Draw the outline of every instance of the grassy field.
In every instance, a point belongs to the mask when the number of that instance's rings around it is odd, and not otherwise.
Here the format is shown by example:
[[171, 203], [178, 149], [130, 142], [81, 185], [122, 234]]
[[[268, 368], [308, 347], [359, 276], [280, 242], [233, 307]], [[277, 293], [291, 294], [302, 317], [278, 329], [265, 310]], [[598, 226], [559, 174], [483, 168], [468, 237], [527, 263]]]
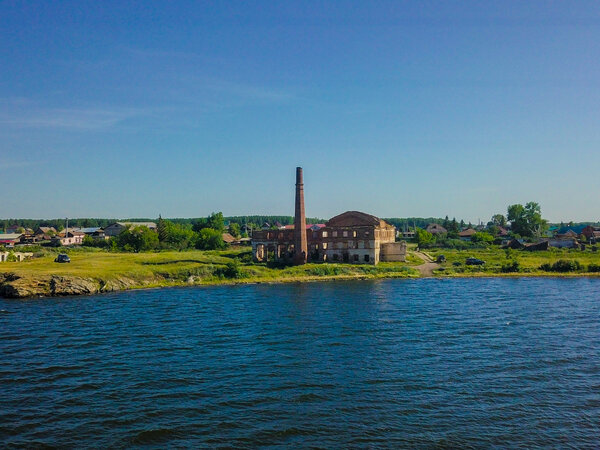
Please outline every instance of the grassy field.
[[[479, 274], [484, 275], [537, 275], [542, 276], [555, 275], [568, 276], [589, 274], [590, 275], [600, 275], [600, 273], [589, 271], [589, 265], [600, 265], [600, 252], [594, 252], [590, 250], [552, 249], [547, 251], [531, 252], [510, 249], [506, 250], [494, 246], [487, 249], [454, 250], [442, 249], [432, 249], [423, 251], [435, 260], [440, 255], [445, 255], [447, 262], [440, 265], [442, 270], [435, 271], [436, 275], [445, 276], [475, 276]], [[560, 273], [540, 270], [540, 266], [545, 263], [552, 264], [560, 260], [580, 262], [581, 268], [572, 272]], [[469, 266], [464, 263], [469, 256], [483, 260], [485, 264], [481, 266]], [[503, 267], [510, 266], [515, 260], [518, 264], [518, 272], [503, 272]]]
[[127, 280], [127, 286], [132, 288], [141, 287], [175, 286], [179, 285], [264, 282], [281, 282], [326, 279], [401, 277], [417, 277], [419, 272], [409, 267], [420, 262], [416, 257], [407, 263], [382, 263], [377, 266], [338, 264], [308, 264], [301, 266], [281, 266], [252, 263], [250, 250], [246, 248], [231, 249], [223, 251], [170, 251], [151, 253], [116, 253], [82, 248], [66, 250], [71, 259], [71, 263], [59, 264], [54, 262], [55, 252], [47, 251], [35, 258], [18, 263], [1, 263], [0, 273], [10, 273], [22, 279], [48, 279], [54, 276], [91, 279], [102, 285], [113, 280]]
[[[0, 263], [0, 289], [3, 283], [10, 283], [26, 296], [39, 295], [55, 295], [59, 290], [52, 285], [54, 279], [62, 276], [60, 295], [68, 295], [71, 281], [88, 280], [82, 292], [93, 292], [150, 287], [267, 282], [281, 282], [352, 279], [399, 278], [415, 278], [421, 276], [417, 267], [424, 262], [413, 253], [415, 249], [411, 245], [406, 263], [381, 263], [376, 266], [340, 264], [308, 264], [300, 266], [282, 266], [252, 263], [250, 250], [246, 248], [236, 248], [223, 251], [171, 251], [148, 253], [116, 253], [87, 248], [60, 250], [69, 253], [72, 263], [60, 264], [54, 262], [57, 250], [45, 250], [37, 254], [35, 258], [19, 263]], [[460, 250], [434, 249], [423, 251], [434, 260], [442, 253], [447, 259], [432, 274], [443, 277], [486, 276], [600, 276], [600, 253], [587, 250], [554, 250], [539, 252], [528, 252], [491, 247], [487, 249]], [[560, 260], [579, 262], [577, 268], [569, 272], [553, 272], [539, 269], [542, 264], [552, 264]], [[465, 264], [467, 257], [475, 257], [486, 262], [480, 266], [470, 266]]]

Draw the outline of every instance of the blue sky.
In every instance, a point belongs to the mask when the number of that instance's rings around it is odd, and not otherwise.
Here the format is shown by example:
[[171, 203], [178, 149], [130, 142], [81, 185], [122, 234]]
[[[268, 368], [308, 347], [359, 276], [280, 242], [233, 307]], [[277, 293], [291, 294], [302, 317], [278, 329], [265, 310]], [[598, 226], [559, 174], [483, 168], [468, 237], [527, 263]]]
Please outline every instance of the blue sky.
[[264, 214], [293, 214], [295, 166], [304, 166], [307, 215], [327, 218], [351, 208], [385, 217], [446, 216], [485, 221], [511, 204], [537, 200], [549, 220], [600, 220], [600, 5], [596, 2], [195, 2], [120, 1], [0, 2], [0, 178], [3, 184], [0, 217], [170, 217], [199, 217], [218, 210], [227, 215]]

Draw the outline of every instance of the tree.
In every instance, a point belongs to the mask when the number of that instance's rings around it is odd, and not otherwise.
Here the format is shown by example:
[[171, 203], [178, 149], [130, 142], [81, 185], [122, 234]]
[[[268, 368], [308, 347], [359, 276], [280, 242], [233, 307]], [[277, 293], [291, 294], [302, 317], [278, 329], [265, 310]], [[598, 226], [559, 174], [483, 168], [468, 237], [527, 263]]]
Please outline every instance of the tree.
[[506, 225], [506, 218], [504, 215], [500, 214], [494, 214], [491, 219], [491, 222], [497, 227], [505, 227]]
[[127, 251], [133, 251], [137, 252], [155, 249], [159, 243], [158, 234], [144, 226], [129, 228], [118, 235], [115, 238], [116, 245], [121, 249]]
[[208, 228], [211, 228], [220, 232], [223, 233], [225, 229], [224, 220], [224, 218], [222, 212], [215, 213], [213, 212], [207, 219], [207, 224]]
[[229, 233], [236, 238], [240, 236], [241, 232], [240, 231], [240, 227], [238, 223], [232, 222], [229, 226]]
[[166, 238], [164, 243], [173, 248], [180, 250], [188, 248], [194, 245], [196, 235], [189, 225], [174, 223], [169, 221], [165, 221], [165, 230]]
[[525, 237], [540, 237], [547, 229], [548, 225], [547, 221], [542, 218], [541, 213], [541, 208], [539, 204], [535, 202], [529, 202], [524, 206], [520, 204], [509, 205], [507, 212], [507, 218], [511, 223], [511, 227], [513, 232]]
[[454, 238], [458, 236], [459, 229], [459, 225], [455, 218], [453, 218], [453, 220], [449, 222], [447, 229], [448, 231], [448, 237]]
[[222, 213], [223, 212], [213, 213], [205, 219], [200, 219], [195, 222], [192, 227], [193, 231], [198, 232], [205, 228], [210, 228], [218, 231], [222, 233], [225, 231], [224, 217]]
[[484, 232], [477, 232], [473, 234], [471, 238], [471, 242], [478, 243], [490, 244], [493, 242], [494, 238], [491, 234]]
[[213, 250], [222, 249], [226, 247], [226, 245], [222, 237], [222, 233], [214, 229], [210, 228], [204, 228], [198, 233], [198, 237], [196, 243], [196, 248], [204, 250]]
[[433, 243], [435, 239], [432, 233], [429, 232], [420, 228], [416, 228], [415, 239], [417, 243], [419, 248], [423, 248], [428, 246], [432, 244]]
[[157, 229], [158, 237], [160, 242], [165, 242], [168, 238], [167, 230], [166, 221], [162, 219], [161, 215], [159, 215], [159, 217], [157, 225]]

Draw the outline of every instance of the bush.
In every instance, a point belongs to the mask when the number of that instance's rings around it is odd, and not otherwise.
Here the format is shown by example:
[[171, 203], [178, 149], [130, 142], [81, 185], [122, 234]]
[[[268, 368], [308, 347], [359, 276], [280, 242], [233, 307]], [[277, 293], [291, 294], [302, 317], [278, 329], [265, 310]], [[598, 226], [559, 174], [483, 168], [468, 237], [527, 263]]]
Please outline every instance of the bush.
[[494, 237], [490, 234], [485, 232], [476, 232], [471, 238], [471, 242], [476, 243], [490, 244], [494, 241]]
[[545, 263], [540, 266], [540, 270], [551, 272], [559, 272], [564, 273], [577, 271], [581, 269], [581, 264], [576, 259], [575, 261], [563, 260], [562, 259], [557, 261], [553, 264]]
[[600, 265], [598, 264], [591, 263], [588, 267], [588, 272], [600, 272]]
[[220, 276], [231, 279], [236, 279], [243, 278], [247, 275], [243, 271], [241, 267], [240, 263], [238, 259], [234, 259], [226, 264], [225, 268], [220, 268], [215, 271], [215, 275]]
[[222, 233], [216, 229], [208, 228], [202, 228], [198, 234], [198, 238], [196, 244], [196, 248], [203, 250], [216, 250], [225, 248], [226, 246], [222, 238]]
[[512, 262], [502, 265], [501, 270], [502, 273], [515, 273], [520, 271], [520, 266], [518, 261], [517, 260], [513, 260]]
[[127, 252], [136, 252], [152, 250], [158, 247], [159, 242], [157, 233], [148, 229], [147, 227], [143, 226], [129, 228], [114, 238], [117, 247]]

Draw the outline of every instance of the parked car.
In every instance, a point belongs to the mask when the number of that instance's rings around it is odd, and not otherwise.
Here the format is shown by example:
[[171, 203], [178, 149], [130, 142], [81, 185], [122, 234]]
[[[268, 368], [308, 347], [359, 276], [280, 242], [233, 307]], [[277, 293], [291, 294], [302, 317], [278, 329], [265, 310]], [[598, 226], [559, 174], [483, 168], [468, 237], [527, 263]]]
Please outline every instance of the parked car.
[[68, 255], [66, 254], [60, 254], [55, 258], [54, 262], [59, 263], [70, 263], [71, 261]]
[[466, 264], [469, 265], [481, 265], [485, 264], [485, 261], [472, 257], [466, 259]]

